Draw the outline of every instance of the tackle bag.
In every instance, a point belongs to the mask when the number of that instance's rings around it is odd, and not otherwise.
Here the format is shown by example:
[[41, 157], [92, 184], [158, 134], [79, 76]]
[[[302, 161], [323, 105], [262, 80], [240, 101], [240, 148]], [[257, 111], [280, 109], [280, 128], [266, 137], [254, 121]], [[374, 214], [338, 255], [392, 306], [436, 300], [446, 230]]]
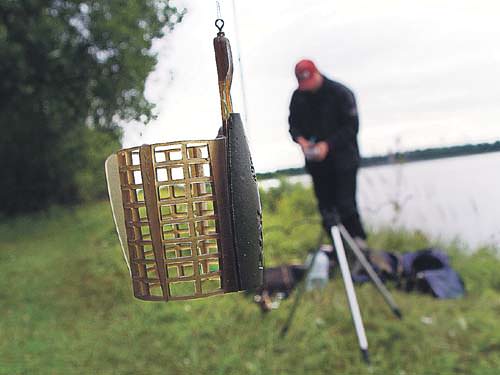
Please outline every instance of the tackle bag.
[[[365, 255], [374, 269], [383, 281], [391, 280], [408, 292], [417, 291], [430, 294], [437, 298], [442, 299], [461, 298], [465, 293], [465, 286], [463, 280], [455, 270], [451, 267], [448, 255], [442, 250], [435, 248], [430, 248], [412, 252], [400, 254], [383, 251], [368, 250]], [[353, 282], [360, 283], [369, 281], [369, 277], [361, 267], [353, 267], [356, 269], [352, 273]]]
[[426, 293], [430, 293], [435, 297], [441, 299], [461, 298], [465, 293], [465, 286], [463, 280], [456, 271], [452, 269], [449, 261], [449, 257], [441, 250], [433, 248], [429, 248], [415, 252], [402, 255], [403, 277], [406, 282], [406, 291], [417, 290]]
[[265, 313], [269, 312], [270, 310], [279, 306], [279, 301], [287, 298], [300, 281], [303, 279], [306, 273], [306, 267], [302, 265], [281, 265], [283, 266], [265, 268], [264, 273], [264, 284], [255, 290], [254, 302], [258, 304], [262, 312]]

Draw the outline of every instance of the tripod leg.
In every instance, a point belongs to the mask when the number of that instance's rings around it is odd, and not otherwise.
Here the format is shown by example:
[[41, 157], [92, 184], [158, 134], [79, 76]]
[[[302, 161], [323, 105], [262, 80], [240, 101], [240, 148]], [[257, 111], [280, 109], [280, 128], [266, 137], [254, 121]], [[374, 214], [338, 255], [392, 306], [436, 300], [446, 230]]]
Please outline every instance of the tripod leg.
[[330, 229], [341, 271], [347, 296], [359, 344], [364, 361], [369, 363], [368, 344], [355, 292], [351, 276], [344, 249], [342, 240], [339, 229], [335, 224]]
[[302, 282], [302, 284], [296, 294], [294, 302], [288, 316], [286, 321], [280, 331], [280, 338], [284, 338], [288, 332], [289, 329], [291, 325], [296, 311], [300, 301], [303, 293], [305, 289], [304, 282]]
[[349, 246], [369, 276], [372, 281], [387, 303], [393, 312], [398, 318], [402, 319], [402, 314], [400, 310], [389, 291], [386, 287], [382, 282], [377, 274], [369, 262], [366, 258], [361, 250], [349, 233], [342, 224], [339, 224], [338, 227], [341, 235], [346, 241]]
[[305, 286], [307, 279], [316, 259], [317, 255], [319, 251], [318, 249], [314, 254], [309, 265], [306, 270], [304, 277], [299, 286], [296, 294], [295, 299], [289, 314], [285, 323], [280, 331], [280, 337], [283, 338], [287, 333], [291, 325], [296, 311], [302, 296], [305, 290]]

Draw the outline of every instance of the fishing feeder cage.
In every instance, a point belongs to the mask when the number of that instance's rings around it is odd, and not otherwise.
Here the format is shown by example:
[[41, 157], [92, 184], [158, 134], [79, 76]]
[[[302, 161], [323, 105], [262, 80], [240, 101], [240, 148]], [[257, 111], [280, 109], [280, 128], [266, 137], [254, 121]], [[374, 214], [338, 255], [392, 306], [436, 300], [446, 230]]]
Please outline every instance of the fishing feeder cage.
[[214, 40], [221, 101], [222, 126], [216, 139], [161, 143], [123, 149], [112, 155], [106, 160], [106, 173], [110, 198], [116, 226], [124, 255], [130, 271], [134, 296], [142, 300], [155, 301], [185, 300], [256, 288], [261, 285], [263, 273], [262, 234], [262, 215], [255, 174], [240, 115], [232, 112], [230, 89], [232, 77], [232, 61], [229, 41], [225, 37], [219, 23], [219, 32]]

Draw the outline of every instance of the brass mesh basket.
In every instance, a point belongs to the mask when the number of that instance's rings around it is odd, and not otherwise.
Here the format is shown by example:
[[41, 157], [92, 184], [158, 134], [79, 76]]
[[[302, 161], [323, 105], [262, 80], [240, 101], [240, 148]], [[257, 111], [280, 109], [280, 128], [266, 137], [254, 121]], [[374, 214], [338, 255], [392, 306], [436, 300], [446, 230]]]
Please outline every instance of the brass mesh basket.
[[[231, 170], [237, 173], [237, 181], [242, 179], [241, 167], [235, 168], [239, 158], [230, 155], [227, 138], [221, 137], [214, 140], [173, 142], [149, 145], [121, 150], [109, 157], [106, 163], [106, 171], [113, 210], [124, 253], [130, 268], [134, 293], [137, 298], [147, 300], [179, 300], [195, 298], [258, 287], [262, 279], [262, 251], [260, 206], [257, 193], [257, 205], [255, 211], [234, 200], [256, 201], [247, 177], [242, 188], [251, 191], [238, 193], [238, 183], [231, 183]], [[244, 159], [248, 164], [244, 175], [251, 174], [251, 160]], [[244, 237], [259, 237], [252, 245]], [[238, 214], [235, 203], [243, 213]]]

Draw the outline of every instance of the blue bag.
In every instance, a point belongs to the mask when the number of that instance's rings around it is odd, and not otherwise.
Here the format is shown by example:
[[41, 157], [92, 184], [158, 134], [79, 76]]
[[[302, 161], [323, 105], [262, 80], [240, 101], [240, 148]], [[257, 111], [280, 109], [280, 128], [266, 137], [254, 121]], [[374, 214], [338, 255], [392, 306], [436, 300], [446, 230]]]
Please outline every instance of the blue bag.
[[406, 290], [409, 291], [415, 289], [425, 293], [430, 293], [435, 297], [440, 299], [461, 298], [465, 293], [465, 287], [463, 281], [456, 271], [451, 268], [448, 256], [442, 251], [434, 248], [430, 248], [415, 252], [404, 254], [402, 259], [403, 269], [403, 277], [406, 281]]

